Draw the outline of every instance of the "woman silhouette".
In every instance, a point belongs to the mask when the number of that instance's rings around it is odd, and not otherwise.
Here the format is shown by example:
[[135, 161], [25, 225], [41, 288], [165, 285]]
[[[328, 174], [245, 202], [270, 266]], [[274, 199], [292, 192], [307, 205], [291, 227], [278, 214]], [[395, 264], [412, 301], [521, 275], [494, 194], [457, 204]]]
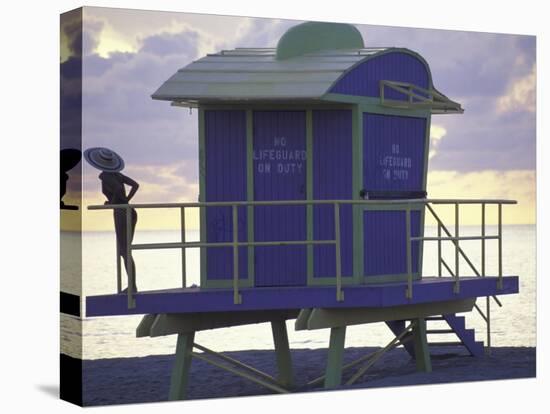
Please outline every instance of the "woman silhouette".
[[[124, 167], [124, 161], [118, 154], [111, 150], [106, 148], [97, 147], [87, 149], [84, 153], [84, 157], [90, 165], [102, 171], [99, 175], [102, 185], [102, 193], [106, 196], [107, 200], [104, 204], [128, 204], [139, 188], [139, 184], [135, 181], [120, 172]], [[119, 254], [123, 258], [127, 276], [129, 267], [131, 266], [134, 282], [133, 291], [137, 293], [137, 287], [135, 283], [136, 275], [135, 264], [131, 254], [128, 255], [127, 248], [127, 231], [130, 231], [130, 244], [133, 239], [137, 220], [137, 214], [135, 209], [131, 208], [131, 228], [127, 230], [126, 209], [117, 208], [113, 210], [116, 237]], [[130, 193], [126, 194], [125, 184], [131, 187]]]

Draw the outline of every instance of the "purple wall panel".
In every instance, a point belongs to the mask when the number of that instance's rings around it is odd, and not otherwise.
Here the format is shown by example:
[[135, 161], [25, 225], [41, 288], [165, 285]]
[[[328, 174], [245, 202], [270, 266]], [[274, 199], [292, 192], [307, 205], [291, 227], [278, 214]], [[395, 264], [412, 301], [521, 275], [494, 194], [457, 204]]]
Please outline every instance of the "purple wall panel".
[[[364, 215], [364, 272], [366, 277], [378, 275], [399, 274], [406, 273], [406, 243], [405, 239], [406, 229], [406, 219], [404, 211], [395, 211], [365, 210]], [[415, 237], [420, 235], [420, 211], [411, 211], [411, 235]], [[419, 242], [412, 242], [412, 264], [413, 272], [418, 272]]]
[[[428, 70], [422, 61], [410, 54], [401, 52], [391, 52], [366, 61], [353, 69], [341, 78], [332, 88], [329, 92], [350, 95], [380, 97], [379, 80], [389, 80], [407, 82], [429, 89], [429, 75]], [[406, 96], [386, 88], [385, 93], [386, 98], [403, 100]]]
[[[313, 114], [313, 198], [317, 200], [326, 199], [352, 199], [352, 115], [351, 110], [315, 110]], [[341, 205], [340, 210], [342, 275], [351, 277], [353, 273], [352, 252], [352, 222], [351, 205]], [[314, 240], [334, 239], [334, 206], [313, 206], [313, 222]], [[335, 277], [335, 246], [314, 246], [314, 277]]]
[[424, 159], [426, 119], [410, 117], [383, 115], [363, 113], [363, 151], [364, 155], [363, 170], [365, 191], [423, 191]]
[[[205, 115], [205, 160], [206, 188], [205, 201], [245, 201], [247, 184], [246, 177], [246, 116], [244, 111], [218, 110], [206, 110]], [[206, 220], [207, 224], [206, 235], [207, 242], [225, 242], [232, 241], [233, 237], [231, 207], [208, 207], [206, 213]], [[233, 259], [232, 248], [228, 247], [207, 248], [207, 280], [223, 280], [232, 279]], [[246, 208], [239, 206], [238, 235], [240, 241], [246, 241]], [[239, 248], [239, 278], [247, 278], [247, 248]]]
[[[306, 199], [306, 152], [305, 111], [255, 111], [253, 115], [254, 167], [254, 199], [259, 201], [264, 200], [295, 200]], [[268, 246], [270, 247], [255, 247], [255, 286], [278, 286], [305, 285], [307, 279], [306, 246]], [[256, 206], [254, 215], [255, 241], [298, 240], [306, 240], [306, 206]]]

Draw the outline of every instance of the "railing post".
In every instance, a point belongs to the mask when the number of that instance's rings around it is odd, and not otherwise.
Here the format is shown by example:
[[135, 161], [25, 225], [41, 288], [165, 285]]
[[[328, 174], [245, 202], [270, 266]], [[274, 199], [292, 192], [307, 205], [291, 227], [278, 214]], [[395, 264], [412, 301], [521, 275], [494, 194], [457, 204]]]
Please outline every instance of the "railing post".
[[455, 280], [454, 293], [460, 293], [459, 270], [459, 203], [455, 203], [455, 238], [456, 236], [455, 243]]
[[232, 227], [233, 233], [233, 280], [234, 300], [234, 304], [242, 304], [242, 298], [239, 292], [239, 266], [238, 259], [239, 255], [238, 248], [238, 209], [237, 205], [232, 205], [232, 209], [233, 223]]
[[117, 293], [121, 293], [122, 289], [122, 285], [121, 264], [121, 253], [119, 244], [119, 240], [115, 237], [116, 245], [116, 257], [117, 277]]
[[130, 309], [135, 308], [134, 290], [135, 282], [135, 277], [134, 270], [131, 252], [132, 248], [131, 243], [131, 237], [132, 233], [131, 230], [132, 226], [131, 219], [131, 209], [128, 205], [125, 209], [126, 217], [126, 267], [128, 278], [128, 308]]
[[[182, 287], [185, 288], [186, 286], [186, 248], [182, 247], [181, 251], [182, 271]], [[180, 207], [181, 237], [181, 242], [183, 245], [186, 241], [185, 228], [185, 207]]]
[[[484, 277], [486, 276], [485, 260], [485, 248], [486, 224], [485, 203], [481, 203], [481, 229], [482, 233], [481, 246], [481, 276]], [[487, 353], [490, 354], [491, 352], [491, 342], [490, 305], [490, 296], [486, 296], [486, 323]]]
[[407, 271], [407, 282], [408, 284], [406, 292], [406, 299], [412, 299], [413, 292], [412, 281], [412, 263], [411, 240], [411, 225], [410, 210], [410, 206], [407, 206], [406, 211], [406, 249]]
[[498, 279], [497, 288], [499, 289], [503, 289], [503, 277], [502, 254], [502, 205], [499, 201], [498, 206], [498, 271], [499, 271], [498, 275]]
[[485, 237], [486, 233], [485, 228], [485, 203], [481, 203], [481, 228], [482, 234], [481, 232], [482, 237], [481, 242], [481, 276], [484, 277], [486, 276], [485, 269]]
[[341, 253], [340, 220], [340, 207], [338, 203], [334, 203], [334, 215], [335, 237], [335, 260], [336, 270], [336, 288], [337, 286], [336, 299], [338, 301], [344, 301], [344, 294], [342, 290], [342, 285], [341, 262]]
[[438, 244], [437, 248], [438, 250], [438, 276], [442, 278], [442, 261], [441, 263], [442, 257], [442, 243], [441, 238], [442, 236], [441, 225], [438, 221], [438, 232], [437, 230]]
[[486, 296], [486, 315], [487, 335], [487, 353], [491, 355], [491, 319], [490, 300], [490, 296]]
[[[444, 224], [440, 217], [439, 217], [435, 211], [430, 205], [431, 204], [426, 204], [426, 206], [433, 216], [438, 222], [441, 226], [443, 231], [452, 242], [452, 243], [456, 245], [456, 241], [451, 233]], [[480, 274], [463, 250], [459, 246], [458, 249], [459, 253], [469, 266], [476, 275], [476, 276], [480, 276]], [[448, 204], [455, 204], [453, 202]]]

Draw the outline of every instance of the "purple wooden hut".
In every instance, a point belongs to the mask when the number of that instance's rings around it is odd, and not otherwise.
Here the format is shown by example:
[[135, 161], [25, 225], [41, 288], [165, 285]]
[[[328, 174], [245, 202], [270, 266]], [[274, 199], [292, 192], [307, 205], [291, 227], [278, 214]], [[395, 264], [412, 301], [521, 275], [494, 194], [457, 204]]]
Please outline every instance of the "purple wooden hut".
[[[365, 48], [359, 30], [349, 25], [306, 23], [291, 28], [281, 39], [276, 49], [237, 49], [209, 55], [179, 70], [154, 93], [153, 99], [168, 100], [178, 105], [199, 108], [200, 200], [206, 202], [245, 201], [399, 199], [425, 198], [431, 113], [461, 113], [461, 107], [435, 90], [428, 64], [419, 54], [405, 48]], [[382, 204], [372, 207], [347, 204], [341, 206], [340, 221], [341, 237], [340, 252], [343, 283], [358, 284], [405, 280], [407, 275], [405, 239], [405, 212]], [[304, 286], [334, 284], [336, 275], [334, 246], [241, 246], [239, 253], [241, 286]], [[239, 208], [238, 241], [260, 242], [334, 239], [333, 207], [328, 205], [258, 206]], [[226, 287], [231, 285], [233, 262], [231, 247], [202, 249], [201, 287]], [[207, 242], [232, 242], [231, 207], [208, 207], [201, 212], [201, 240]], [[411, 214], [411, 232], [414, 237], [422, 235], [424, 211], [420, 205]], [[412, 265], [415, 280], [421, 275], [422, 247], [416, 241], [412, 247]]]

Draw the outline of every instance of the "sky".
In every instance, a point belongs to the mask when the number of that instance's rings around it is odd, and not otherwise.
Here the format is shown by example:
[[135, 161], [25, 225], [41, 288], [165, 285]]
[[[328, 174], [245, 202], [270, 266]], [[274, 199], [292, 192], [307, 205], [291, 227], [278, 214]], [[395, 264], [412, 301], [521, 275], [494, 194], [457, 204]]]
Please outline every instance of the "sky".
[[[132, 203], [196, 201], [198, 196], [198, 136], [197, 111], [171, 107], [167, 102], [151, 100], [150, 95], [178, 69], [207, 54], [237, 47], [275, 47], [282, 33], [301, 21], [100, 8], [85, 8], [82, 38], [82, 138], [84, 147], [107, 146], [121, 154], [128, 165], [124, 172], [140, 183], [140, 188]], [[466, 112], [461, 115], [436, 115], [432, 117], [428, 186], [429, 198], [502, 198], [519, 200], [518, 206], [505, 207], [505, 222], [511, 224], [535, 223], [535, 156], [536, 74], [535, 37], [531, 36], [391, 27], [387, 26], [357, 25], [367, 47], [391, 46], [406, 47], [419, 53], [429, 62], [435, 87], [453, 100], [461, 103]], [[84, 205], [103, 204], [98, 171], [83, 163]], [[81, 52], [71, 33], [76, 27], [67, 24], [61, 31], [61, 73], [68, 73], [75, 61], [71, 57]], [[141, 212], [138, 227], [144, 229], [177, 227], [177, 211]], [[112, 230], [112, 216], [105, 212], [90, 212], [84, 209], [83, 229], [88, 230]], [[467, 208], [462, 223], [479, 224], [479, 212]], [[198, 227], [198, 212], [189, 212], [189, 226]], [[74, 195], [75, 183], [70, 180], [67, 201]]]

